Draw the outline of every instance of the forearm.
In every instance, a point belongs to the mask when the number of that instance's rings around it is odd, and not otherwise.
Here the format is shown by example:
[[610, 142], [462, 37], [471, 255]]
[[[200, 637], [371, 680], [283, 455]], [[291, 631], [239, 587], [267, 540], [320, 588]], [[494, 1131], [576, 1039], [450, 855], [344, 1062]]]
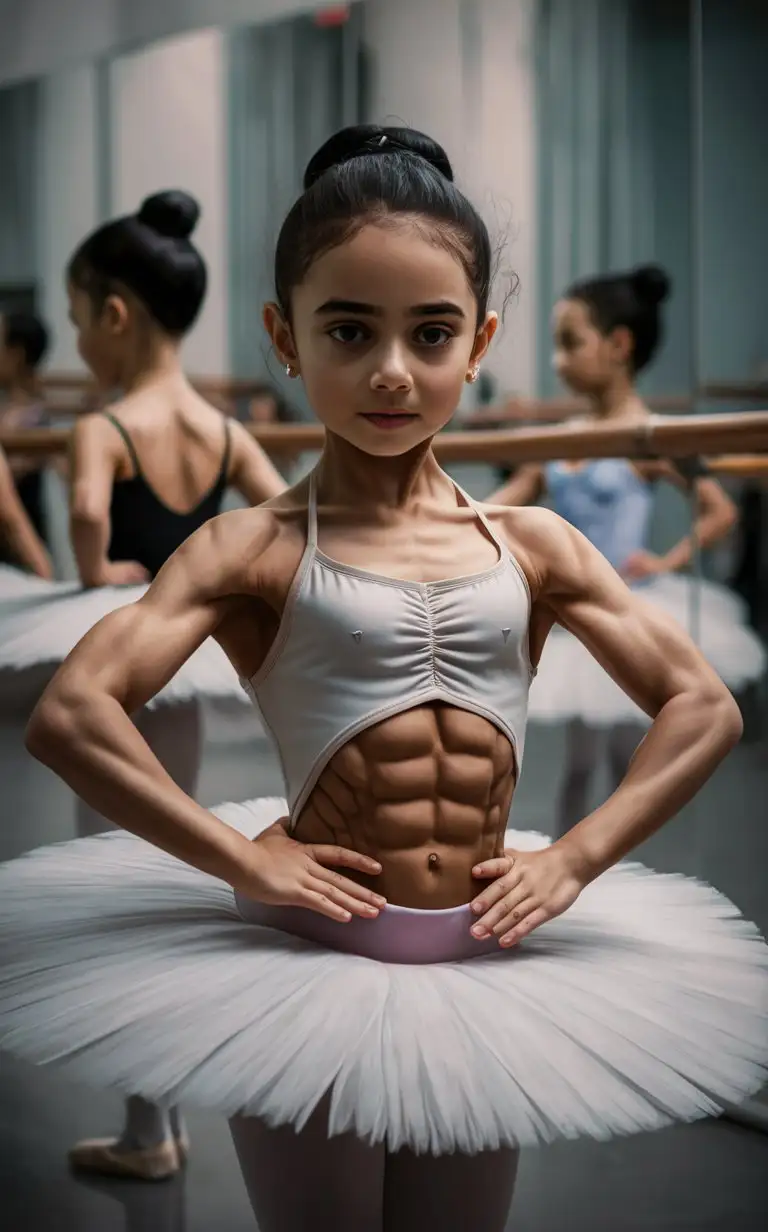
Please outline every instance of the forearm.
[[249, 841], [201, 807], [174, 783], [119, 703], [112, 696], [94, 691], [64, 700], [45, 694], [32, 716], [27, 732], [27, 747], [32, 754], [59, 775], [82, 800], [111, 821], [192, 866], [236, 886], [245, 856], [250, 849]]
[[103, 584], [108, 563], [108, 553], [110, 534], [110, 527], [108, 521], [89, 517], [72, 513], [70, 517], [70, 533], [72, 546], [80, 578], [84, 586], [89, 587], [99, 586]]
[[52, 564], [48, 553], [28, 517], [24, 515], [11, 517], [4, 524], [5, 535], [13, 553], [20, 564], [42, 578], [49, 579], [53, 576]]
[[559, 843], [571, 852], [589, 882], [624, 857], [657, 831], [696, 795], [741, 736], [741, 716], [731, 695], [724, 688], [722, 693], [703, 695], [700, 691], [677, 695], [663, 707], [635, 754], [623, 782], [605, 803], [573, 828]]
[[701, 514], [694, 522], [691, 534], [686, 536], [665, 555], [663, 559], [668, 569], [674, 571], [684, 568], [693, 560], [695, 548], [707, 549], [723, 539], [732, 528], [735, 518], [728, 513], [714, 511]]

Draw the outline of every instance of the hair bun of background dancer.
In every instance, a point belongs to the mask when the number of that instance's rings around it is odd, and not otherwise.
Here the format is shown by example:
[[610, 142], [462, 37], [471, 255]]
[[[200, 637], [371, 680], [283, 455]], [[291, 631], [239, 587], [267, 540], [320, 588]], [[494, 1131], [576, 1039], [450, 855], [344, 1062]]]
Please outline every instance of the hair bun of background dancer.
[[[716, 583], [681, 573], [695, 564], [698, 546], [709, 547], [730, 532], [736, 519], [735, 505], [699, 460], [632, 462], [621, 459], [602, 459], [573, 465], [555, 461], [542, 465], [525, 466], [490, 500], [503, 504], [529, 503], [547, 494], [556, 512], [588, 538], [643, 598], [692, 631], [705, 656], [730, 688], [737, 691], [761, 678], [767, 662], [762, 642], [746, 624], [746, 606], [732, 591]], [[650, 264], [631, 271], [581, 279], [570, 286], [553, 311], [554, 366], [566, 386], [587, 397], [593, 420], [642, 421], [650, 414], [635, 386], [635, 377], [651, 363], [663, 339], [662, 307], [672, 287], [663, 269]], [[530, 720], [567, 725], [567, 753], [556, 833], [564, 834], [585, 815], [603, 742], [607, 748], [611, 788], [622, 781], [651, 716], [618, 686], [578, 638], [563, 628], [555, 628], [544, 649], [530, 700]], [[692, 495], [695, 520], [690, 534], [660, 557], [648, 549], [656, 485], [663, 480]]]

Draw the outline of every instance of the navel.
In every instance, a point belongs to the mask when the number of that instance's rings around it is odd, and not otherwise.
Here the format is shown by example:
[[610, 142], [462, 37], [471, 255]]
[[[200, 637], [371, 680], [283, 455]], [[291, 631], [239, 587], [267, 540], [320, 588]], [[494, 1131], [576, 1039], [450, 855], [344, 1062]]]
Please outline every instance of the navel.
[[440, 858], [438, 854], [433, 852], [428, 855], [428, 866], [431, 871], [438, 871], [440, 868]]

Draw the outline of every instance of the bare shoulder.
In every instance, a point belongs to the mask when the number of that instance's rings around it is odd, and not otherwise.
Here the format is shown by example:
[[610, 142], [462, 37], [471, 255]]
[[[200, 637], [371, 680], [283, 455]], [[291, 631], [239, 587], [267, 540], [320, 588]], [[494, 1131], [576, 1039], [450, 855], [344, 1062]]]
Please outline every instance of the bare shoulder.
[[[98, 443], [108, 446], [112, 445], [119, 446], [120, 442], [120, 437], [114, 426], [110, 421], [108, 414], [102, 411], [97, 411], [78, 415], [71, 432], [74, 443], [87, 445], [93, 443]], [[113, 415], [118, 408], [110, 406], [109, 415]]]
[[497, 506], [483, 505], [483, 510], [492, 525], [508, 546], [526, 575], [534, 598], [540, 596], [548, 587], [552, 578], [584, 551], [595, 551], [584, 537], [562, 518], [551, 510], [537, 506]]

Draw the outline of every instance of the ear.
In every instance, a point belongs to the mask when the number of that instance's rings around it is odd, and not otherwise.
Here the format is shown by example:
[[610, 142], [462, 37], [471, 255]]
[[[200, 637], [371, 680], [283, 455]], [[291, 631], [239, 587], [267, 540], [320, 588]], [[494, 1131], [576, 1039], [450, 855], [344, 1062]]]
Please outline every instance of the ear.
[[128, 325], [129, 313], [126, 302], [119, 295], [109, 295], [104, 303], [100, 315], [100, 322], [107, 331], [114, 336], [118, 336], [124, 333]]
[[477, 332], [470, 358], [470, 367], [478, 365], [486, 354], [498, 327], [499, 320], [496, 312], [491, 311], [487, 313], [485, 320]]
[[618, 326], [612, 331], [607, 340], [609, 345], [611, 359], [616, 363], [623, 366], [630, 366], [634, 352], [634, 337], [630, 329], [625, 326]]
[[262, 318], [265, 329], [269, 336], [281, 365], [288, 366], [298, 369], [298, 357], [292, 335], [291, 329], [278, 305], [272, 301], [264, 305]]

